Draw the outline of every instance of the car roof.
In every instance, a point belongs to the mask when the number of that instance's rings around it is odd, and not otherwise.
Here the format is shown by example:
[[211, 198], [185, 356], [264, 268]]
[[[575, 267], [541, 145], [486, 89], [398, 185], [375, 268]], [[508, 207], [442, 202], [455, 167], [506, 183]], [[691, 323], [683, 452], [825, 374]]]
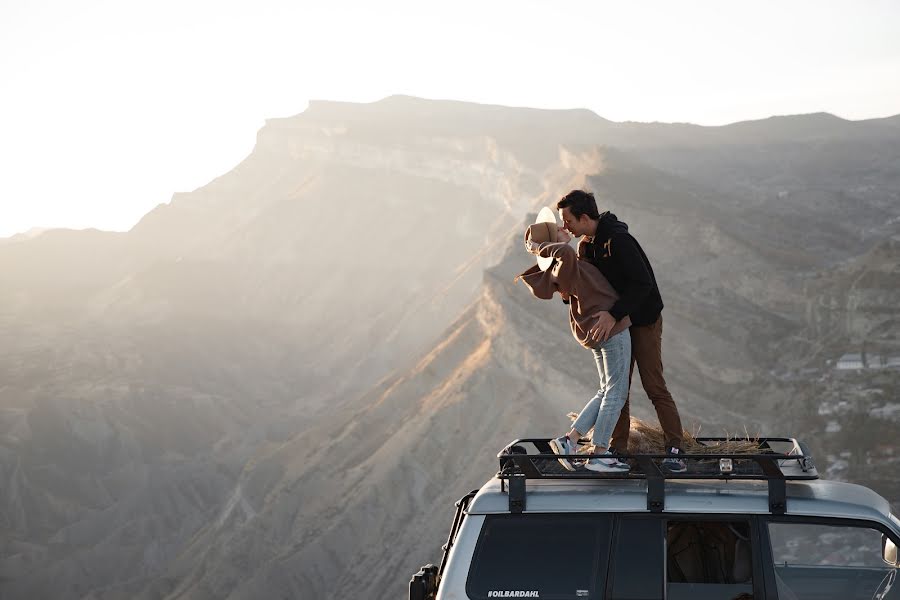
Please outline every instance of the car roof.
[[[557, 480], [529, 480], [527, 484], [525, 513], [584, 512], [647, 512], [648, 483], [646, 479], [595, 479]], [[786, 481], [787, 503], [786, 516], [823, 517], [874, 520], [890, 525], [890, 504], [871, 489], [855, 484], [824, 480]], [[665, 482], [665, 513], [718, 514], [766, 514], [770, 513], [767, 481], [699, 481], [670, 479]], [[508, 487], [501, 489], [501, 480], [495, 476], [481, 488], [468, 507], [468, 514], [493, 514], [510, 513]]]

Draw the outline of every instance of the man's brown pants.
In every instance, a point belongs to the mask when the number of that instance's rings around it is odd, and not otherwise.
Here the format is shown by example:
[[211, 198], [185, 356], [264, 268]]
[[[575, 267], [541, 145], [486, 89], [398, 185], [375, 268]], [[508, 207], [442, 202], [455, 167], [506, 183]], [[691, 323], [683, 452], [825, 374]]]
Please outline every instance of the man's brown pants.
[[678, 410], [665, 382], [661, 357], [662, 314], [654, 324], [631, 327], [632, 354], [629, 377], [629, 393], [611, 437], [611, 447], [623, 453], [627, 452], [630, 429], [630, 392], [631, 380], [636, 363], [642, 384], [655, 409], [666, 440], [666, 448], [672, 447], [681, 448], [682, 438], [682, 427]]

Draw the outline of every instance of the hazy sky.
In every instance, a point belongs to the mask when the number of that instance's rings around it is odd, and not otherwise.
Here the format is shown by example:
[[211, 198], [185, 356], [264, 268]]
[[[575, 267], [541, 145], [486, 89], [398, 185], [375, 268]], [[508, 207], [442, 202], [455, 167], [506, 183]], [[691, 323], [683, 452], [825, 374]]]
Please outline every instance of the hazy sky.
[[0, 0], [0, 237], [35, 227], [59, 226], [127, 230], [154, 205], [168, 201], [174, 191], [191, 191], [230, 169], [250, 151], [264, 119], [302, 113], [310, 98], [369, 102], [394, 94], [544, 108], [586, 107], [611, 120], [683, 121], [712, 125], [779, 114], [827, 111], [851, 120], [900, 114], [900, 2], [828, 1], [558, 1], [496, 0], [321, 2], [118, 0]]

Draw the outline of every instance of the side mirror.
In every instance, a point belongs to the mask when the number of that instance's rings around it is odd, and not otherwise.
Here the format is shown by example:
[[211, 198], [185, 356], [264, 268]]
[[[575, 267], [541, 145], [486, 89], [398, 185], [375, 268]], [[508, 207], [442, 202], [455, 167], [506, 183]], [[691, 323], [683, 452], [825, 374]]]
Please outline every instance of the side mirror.
[[432, 564], [429, 564], [422, 567], [412, 578], [409, 583], [409, 600], [433, 600], [437, 591], [437, 577], [438, 567]]
[[886, 534], [882, 534], [882, 558], [885, 563], [895, 567], [900, 567], [900, 561], [898, 561], [898, 547]]

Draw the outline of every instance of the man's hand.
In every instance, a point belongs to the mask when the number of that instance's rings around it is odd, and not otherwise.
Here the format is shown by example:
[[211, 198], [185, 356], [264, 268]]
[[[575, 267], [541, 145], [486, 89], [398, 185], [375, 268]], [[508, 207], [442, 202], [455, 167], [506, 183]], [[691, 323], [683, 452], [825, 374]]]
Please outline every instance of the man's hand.
[[563, 227], [558, 226], [557, 229], [558, 242], [569, 243], [572, 239], [568, 231]]
[[588, 338], [595, 341], [604, 342], [607, 340], [611, 331], [617, 323], [616, 319], [607, 311], [601, 311], [591, 316], [600, 320], [588, 331]]

